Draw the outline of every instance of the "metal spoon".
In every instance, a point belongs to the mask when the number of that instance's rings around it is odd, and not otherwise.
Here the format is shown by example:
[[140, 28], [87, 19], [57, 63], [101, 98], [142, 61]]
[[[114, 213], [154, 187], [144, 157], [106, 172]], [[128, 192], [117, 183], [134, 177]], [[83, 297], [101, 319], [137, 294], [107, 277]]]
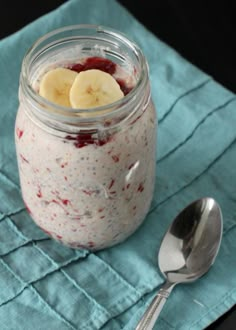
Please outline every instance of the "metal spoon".
[[176, 284], [195, 281], [206, 273], [214, 262], [220, 246], [222, 235], [223, 221], [220, 207], [214, 199], [208, 197], [194, 201], [181, 211], [170, 226], [163, 239], [160, 248], [158, 258], [159, 267], [166, 280], [156, 296], [151, 303], [138, 324], [135, 330], [152, 330], [157, 319], [166, 301]]

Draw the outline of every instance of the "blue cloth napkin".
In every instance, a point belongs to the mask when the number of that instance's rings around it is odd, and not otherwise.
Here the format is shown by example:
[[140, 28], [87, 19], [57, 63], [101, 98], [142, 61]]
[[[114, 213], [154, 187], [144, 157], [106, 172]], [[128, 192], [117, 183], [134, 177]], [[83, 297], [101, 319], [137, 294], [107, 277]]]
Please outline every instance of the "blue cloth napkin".
[[[112, 0], [71, 0], [52, 12], [35, 21], [13, 35], [0, 41], [0, 105], [0, 275], [0, 330], [38, 330], [42, 329], [59, 330], [121, 330], [133, 330], [145, 308], [164, 281], [157, 267], [157, 253], [161, 239], [172, 220], [180, 210], [193, 200], [206, 195], [214, 197], [222, 208], [224, 219], [224, 232], [221, 248], [215, 263], [207, 275], [194, 283], [176, 287], [162, 312], [154, 329], [201, 330], [228, 310], [236, 301], [236, 123], [236, 96], [188, 62], [146, 29], [119, 4]], [[153, 98], [157, 110], [159, 123], [157, 159], [156, 186], [153, 202], [144, 223], [135, 234], [122, 244], [96, 253], [74, 250], [62, 246], [48, 238], [32, 221], [24, 208], [20, 191], [14, 143], [14, 123], [18, 105], [18, 83], [22, 59], [26, 51], [38, 37], [58, 27], [81, 23], [100, 24], [116, 28], [138, 43], [143, 50], [149, 63]]]

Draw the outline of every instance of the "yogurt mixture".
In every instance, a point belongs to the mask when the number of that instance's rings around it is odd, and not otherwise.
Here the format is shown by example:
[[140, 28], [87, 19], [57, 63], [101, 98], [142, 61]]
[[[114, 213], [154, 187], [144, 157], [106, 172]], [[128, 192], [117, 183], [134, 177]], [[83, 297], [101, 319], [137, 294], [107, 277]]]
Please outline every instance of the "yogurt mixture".
[[[17, 116], [15, 128], [15, 137], [22, 193], [25, 204], [29, 213], [38, 226], [49, 235], [60, 242], [73, 248], [83, 248], [95, 250], [111, 246], [124, 240], [129, 236], [139, 227], [148, 211], [152, 199], [155, 177], [155, 154], [156, 124], [155, 111], [151, 100], [136, 116], [133, 120], [120, 127], [116, 132], [109, 131], [100, 138], [96, 132], [81, 132], [77, 134], [63, 133], [59, 136], [55, 134], [49, 134], [47, 130], [30, 119], [24, 108], [25, 104], [21, 101]], [[123, 72], [119, 78], [120, 69], [114, 63], [96, 58], [92, 58], [66, 68], [78, 72], [94, 69], [101, 70], [114, 77], [119, 85], [124, 95], [128, 94], [133, 87], [130, 83], [130, 77], [124, 78]], [[89, 68], [85, 68], [89, 64]]]

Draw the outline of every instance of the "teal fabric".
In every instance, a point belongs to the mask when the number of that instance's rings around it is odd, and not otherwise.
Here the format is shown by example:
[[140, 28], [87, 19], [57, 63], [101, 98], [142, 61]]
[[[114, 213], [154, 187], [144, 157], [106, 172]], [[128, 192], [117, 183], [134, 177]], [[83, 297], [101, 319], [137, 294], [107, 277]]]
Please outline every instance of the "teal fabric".
[[[38, 330], [42, 329], [59, 330], [121, 330], [134, 330], [138, 320], [163, 281], [157, 266], [157, 253], [161, 239], [170, 223], [177, 213], [192, 200], [206, 195], [214, 197], [221, 206], [224, 218], [224, 231], [221, 249], [214, 265], [208, 274], [195, 283], [177, 286], [162, 312], [154, 329], [163, 330], [194, 330], [203, 329], [228, 310], [236, 301], [236, 141], [236, 96], [192, 65], [146, 29], [119, 4], [112, 0], [71, 0], [52, 12], [35, 21], [13, 35], [0, 41], [0, 201], [0, 330]], [[157, 110], [159, 123], [157, 159], [156, 186], [153, 202], [144, 223], [137, 232], [125, 242], [117, 246], [95, 253], [73, 250], [62, 246], [51, 240], [35, 225], [26, 212], [21, 198], [14, 143], [14, 124], [18, 103], [18, 85], [21, 62], [25, 52], [38, 37], [58, 27], [82, 23], [100, 24], [116, 28], [138, 43], [143, 50], [149, 63], [153, 99]]]

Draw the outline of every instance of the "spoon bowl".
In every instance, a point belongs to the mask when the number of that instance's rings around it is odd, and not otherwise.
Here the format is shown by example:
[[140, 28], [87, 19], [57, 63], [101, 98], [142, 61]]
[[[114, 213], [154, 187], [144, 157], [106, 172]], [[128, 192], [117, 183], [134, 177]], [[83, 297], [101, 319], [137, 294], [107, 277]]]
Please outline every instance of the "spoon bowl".
[[165, 278], [165, 282], [143, 316], [135, 330], [151, 330], [153, 327], [169, 295], [176, 284], [191, 282], [196, 280], [206, 274], [214, 262], [219, 250], [222, 238], [223, 222], [222, 213], [220, 207], [214, 199], [210, 197], [206, 197], [197, 200], [191, 203], [179, 213], [170, 226], [162, 240], [158, 256], [158, 260], [159, 268]]

